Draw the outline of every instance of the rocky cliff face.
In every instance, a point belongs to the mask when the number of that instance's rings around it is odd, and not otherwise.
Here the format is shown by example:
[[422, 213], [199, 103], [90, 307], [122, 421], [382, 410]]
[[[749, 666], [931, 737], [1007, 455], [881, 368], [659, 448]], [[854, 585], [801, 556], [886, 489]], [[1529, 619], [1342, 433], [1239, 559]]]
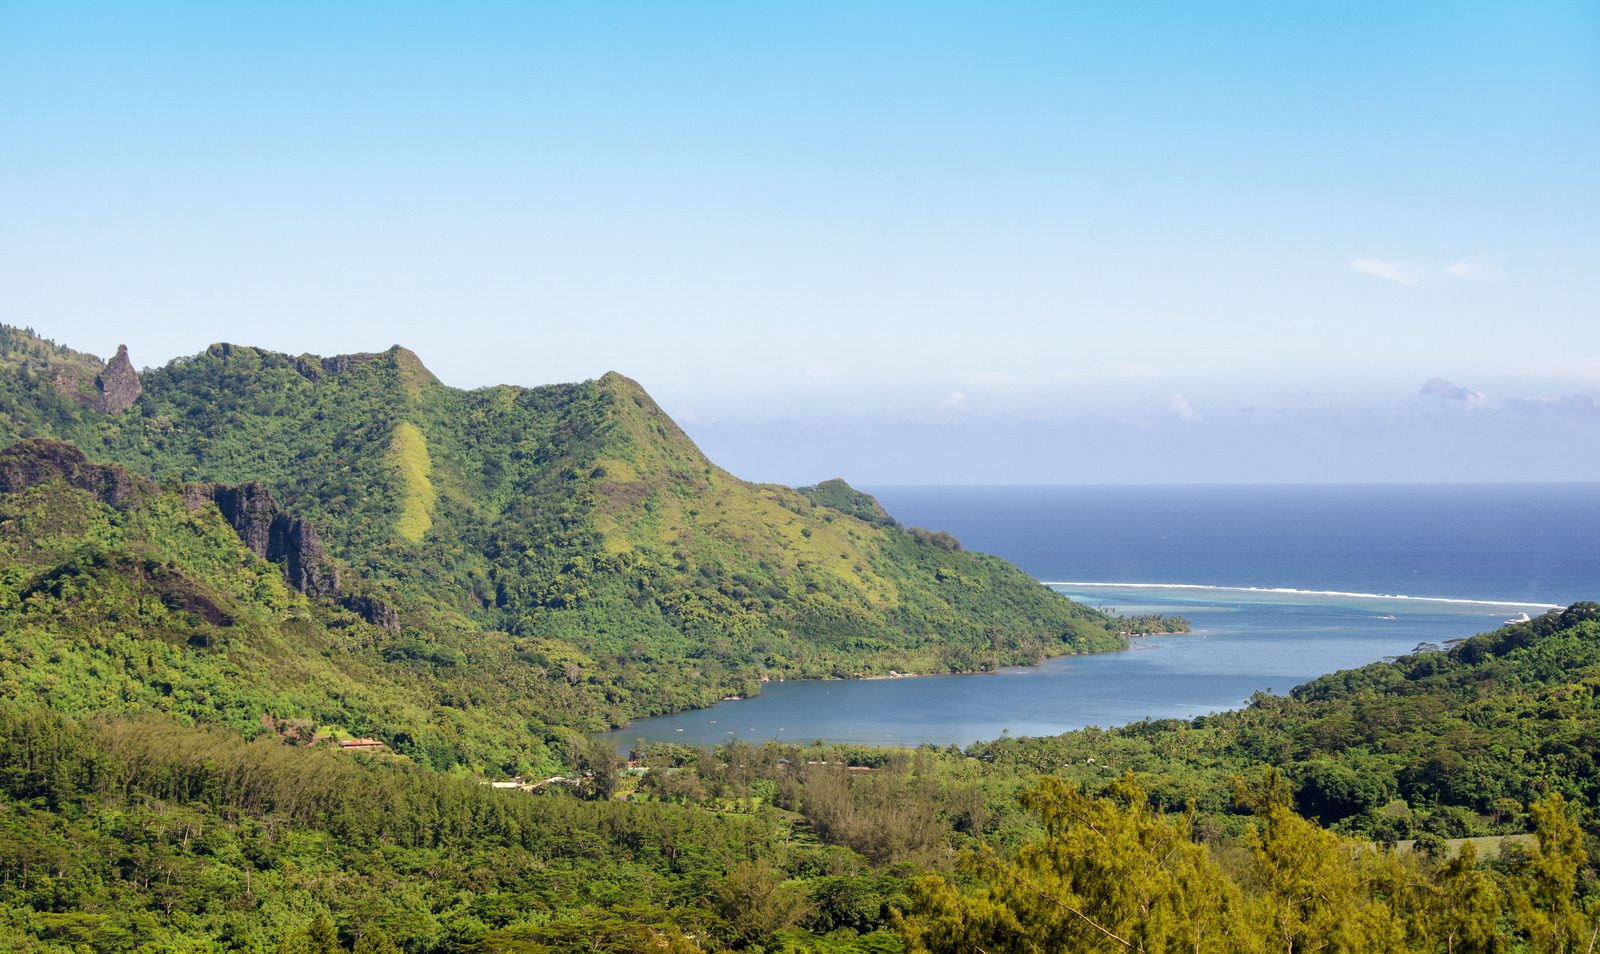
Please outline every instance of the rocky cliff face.
[[394, 607], [372, 596], [362, 595], [346, 595], [340, 599], [340, 605], [350, 610], [369, 622], [392, 632], [398, 632], [402, 629], [399, 615]]
[[327, 556], [317, 531], [311, 523], [291, 516], [280, 509], [268, 489], [258, 481], [235, 486], [215, 484], [193, 485], [185, 489], [185, 498], [191, 509], [207, 501], [214, 503], [248, 548], [263, 558], [281, 565], [291, 586], [314, 598], [332, 598], [340, 592], [338, 568]]
[[[216, 484], [187, 485], [183, 490], [184, 502], [191, 511], [213, 503], [249, 549], [262, 558], [280, 565], [289, 584], [309, 597], [340, 604], [370, 622], [396, 632], [401, 628], [397, 610], [383, 601], [367, 594], [345, 592], [337, 564], [328, 557], [314, 525], [282, 511], [264, 484], [253, 482], [235, 486]], [[121, 509], [153, 499], [161, 492], [157, 484], [117, 466], [92, 463], [74, 444], [43, 438], [22, 440], [0, 451], [0, 494], [18, 493], [55, 480], [63, 480], [71, 487], [88, 492], [104, 504]]]
[[204, 484], [187, 486], [184, 491], [186, 504], [192, 510], [209, 503], [215, 504], [246, 546], [262, 558], [280, 565], [289, 584], [309, 597], [337, 602], [374, 624], [396, 632], [401, 628], [397, 611], [386, 603], [369, 595], [344, 593], [337, 565], [327, 556], [315, 526], [308, 521], [294, 517], [281, 510], [268, 489], [258, 481], [239, 485]]
[[108, 413], [121, 413], [133, 405], [143, 393], [143, 388], [138, 374], [131, 362], [125, 345], [119, 345], [117, 352], [96, 378], [97, 395], [94, 401], [95, 408]]
[[88, 492], [107, 505], [122, 508], [153, 497], [159, 492], [153, 481], [132, 474], [120, 467], [91, 463], [75, 445], [49, 439], [29, 439], [14, 444], [0, 452], [0, 493], [19, 492], [52, 480], [63, 479], [69, 486]]

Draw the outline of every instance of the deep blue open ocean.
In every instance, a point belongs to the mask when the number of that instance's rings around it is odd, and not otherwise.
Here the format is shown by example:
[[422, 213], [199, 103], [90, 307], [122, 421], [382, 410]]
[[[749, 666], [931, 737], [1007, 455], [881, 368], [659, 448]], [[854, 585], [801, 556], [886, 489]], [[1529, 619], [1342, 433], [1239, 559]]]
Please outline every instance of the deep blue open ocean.
[[1332, 485], [933, 488], [911, 487], [873, 489], [887, 509], [905, 524], [948, 530], [970, 548], [1000, 554], [1042, 580], [1185, 583], [1562, 603], [1600, 598], [1600, 484]]
[[1191, 635], [1137, 639], [1129, 651], [1066, 657], [986, 675], [770, 684], [756, 698], [634, 724], [611, 735], [623, 747], [643, 738], [703, 743], [731, 738], [850, 741], [872, 744], [964, 744], [1001, 735], [1046, 735], [1088, 725], [1117, 725], [1145, 718], [1187, 717], [1239, 706], [1257, 691], [1283, 692], [1315, 676], [1494, 629], [1509, 619], [1600, 595], [1600, 484], [1523, 484], [1515, 485], [1430, 485], [871, 488], [890, 512], [907, 525], [950, 531], [968, 548], [999, 554], [1071, 598], [1128, 613], [1178, 613], [1192, 620]]

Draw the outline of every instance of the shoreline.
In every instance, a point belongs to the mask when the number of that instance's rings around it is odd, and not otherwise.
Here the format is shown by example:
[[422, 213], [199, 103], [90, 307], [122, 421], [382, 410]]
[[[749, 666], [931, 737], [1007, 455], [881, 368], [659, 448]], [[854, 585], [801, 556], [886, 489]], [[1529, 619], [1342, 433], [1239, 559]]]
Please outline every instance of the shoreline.
[[[849, 684], [855, 682], [881, 682], [910, 679], [929, 679], [954, 676], [1021, 674], [1036, 673], [1053, 662], [1076, 657], [1085, 658], [1120, 655], [1124, 652], [1157, 649], [1186, 641], [1184, 637], [1199, 635], [1203, 640], [1210, 627], [1201, 627], [1199, 632], [1195, 628], [1185, 631], [1124, 635], [1121, 649], [1086, 652], [1081, 650], [1050, 655], [1026, 662], [1010, 664], [991, 669], [982, 669], [959, 672], [940, 671], [924, 673], [896, 670], [868, 675], [839, 676], [833, 675], [784, 680], [784, 682], [796, 682]], [[1405, 613], [1446, 620], [1455, 619], [1462, 629], [1454, 635], [1464, 638], [1498, 629], [1507, 623], [1496, 618], [1498, 609], [1521, 604], [1490, 601], [1461, 601], [1440, 599], [1412, 598]], [[605, 736], [621, 749], [637, 741], [638, 723], [702, 713], [715, 708], [720, 701], [709, 706], [692, 707], [668, 713], [641, 716], [621, 726], [612, 726], [597, 734]], [[1315, 599], [1316, 593], [1255, 588], [1252, 592], [1274, 592], [1285, 604], [1299, 604], [1314, 613], [1330, 612], [1330, 604], [1324, 600]], [[1296, 685], [1335, 671], [1380, 661], [1382, 657], [1373, 657], [1357, 662], [1349, 662], [1306, 674], [1285, 685]], [[841, 737], [836, 741], [904, 748], [905, 742], [900, 740]], [[1196, 589], [1215, 593], [1221, 603], [1226, 603], [1225, 588], [1195, 585], [1164, 584], [1161, 589]], [[728, 714], [715, 717], [726, 723], [725, 727], [737, 724], [742, 731], [747, 723], [741, 721], [741, 710], [724, 710]], [[1370, 629], [1373, 636], [1389, 630], [1388, 624], [1353, 622], [1355, 628]], [[797, 732], [796, 737], [812, 735], [811, 731], [802, 728], [797, 724], [789, 724], [789, 728]], [[694, 745], [714, 745], [726, 740], [718, 738], [688, 742]], [[1207, 702], [1220, 707], [1212, 711], [1235, 708], [1237, 704], [1228, 705], [1216, 700]], [[653, 738], [663, 742], [675, 741], [669, 736], [654, 733]], [[761, 692], [742, 701], [757, 701], [768, 694]], [[1529, 604], [1529, 608], [1549, 606], [1554, 610], [1557, 604]], [[1397, 653], [1409, 651], [1414, 643], [1407, 642]], [[835, 732], [825, 732], [817, 737], [834, 738]], [[690, 723], [683, 723], [693, 734], [694, 728]], [[1262, 686], [1277, 686], [1277, 681], [1271, 681]], [[764, 738], [757, 733], [748, 738]], [[933, 690], [934, 696], [940, 695], [941, 690]], [[1456, 629], [1454, 622], [1447, 628]], [[1100, 584], [1104, 586], [1114, 586], [1118, 584]], [[1241, 702], [1249, 696], [1240, 696]], [[772, 735], [778, 740], [784, 736]]]
[[[695, 706], [664, 713], [640, 716], [621, 726], [614, 726], [589, 734], [603, 735], [621, 732], [639, 721], [671, 717], [696, 712], [708, 712], [725, 703], [757, 701], [763, 696], [763, 688], [790, 683], [853, 683], [915, 679], [960, 678], [982, 676], [995, 676], [1010, 672], [1037, 670], [1055, 660], [1078, 657], [1107, 655], [1131, 651], [1131, 644], [1115, 648], [1100, 650], [1084, 650], [1048, 655], [1029, 663], [1006, 664], [994, 669], [978, 669], [953, 672], [946, 671], [923, 673], [893, 671], [883, 674], [844, 676], [809, 676], [763, 680], [755, 693], [741, 696], [725, 696], [706, 706]], [[1123, 635], [1125, 641], [1150, 637], [1178, 637], [1191, 635], [1193, 630], [1167, 633], [1152, 633]]]
[[[998, 675], [1007, 670], [1023, 670], [1036, 669], [1053, 660], [1077, 656], [1098, 655], [1128, 651], [1129, 647], [1125, 646], [1114, 649], [1072, 652], [1046, 656], [1032, 663], [1007, 664], [994, 669], [980, 669], [949, 672], [916, 673], [895, 671], [885, 674], [842, 676], [801, 676], [764, 681], [754, 694], [735, 696], [724, 696], [706, 706], [693, 706], [664, 713], [640, 716], [626, 724], [599, 730], [599, 735], [622, 731], [640, 720], [664, 718], [690, 713], [710, 711], [725, 703], [755, 701], [762, 697], [764, 687], [796, 683], [847, 683]], [[1166, 634], [1141, 634], [1146, 635], [1170, 635]], [[1128, 635], [1125, 639], [1137, 638]]]

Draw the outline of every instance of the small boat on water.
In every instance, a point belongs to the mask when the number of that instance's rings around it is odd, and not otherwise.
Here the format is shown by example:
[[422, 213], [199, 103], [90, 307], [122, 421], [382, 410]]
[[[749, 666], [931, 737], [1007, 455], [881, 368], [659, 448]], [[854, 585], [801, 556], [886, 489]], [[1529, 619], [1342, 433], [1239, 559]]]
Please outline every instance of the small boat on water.
[[1522, 612], [1517, 617], [1508, 619], [1503, 622], [1506, 625], [1525, 623], [1530, 621], [1530, 617], [1526, 612]]

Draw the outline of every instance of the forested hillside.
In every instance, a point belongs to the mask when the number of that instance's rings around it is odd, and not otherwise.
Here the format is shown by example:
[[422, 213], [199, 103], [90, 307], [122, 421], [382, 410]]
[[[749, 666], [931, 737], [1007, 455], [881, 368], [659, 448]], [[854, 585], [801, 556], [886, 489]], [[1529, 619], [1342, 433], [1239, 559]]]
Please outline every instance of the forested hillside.
[[[107, 364], [17, 329], [0, 327], [0, 444], [45, 436], [72, 442], [92, 461], [115, 463], [177, 494], [185, 484], [258, 485], [285, 514], [310, 526], [347, 579], [360, 582], [357, 607], [381, 608], [388, 624], [367, 636], [356, 657], [388, 684], [429, 684], [432, 729], [410, 722], [373, 725], [401, 749], [432, 764], [518, 764], [511, 737], [547, 738], [551, 725], [589, 729], [757, 691], [764, 677], [849, 676], [888, 671], [967, 671], [1122, 644], [1107, 618], [1049, 591], [1001, 559], [963, 551], [949, 535], [901, 529], [871, 499], [838, 482], [834, 494], [744, 483], [712, 465], [637, 384], [615, 374], [580, 384], [461, 391], [442, 385], [407, 350], [316, 359], [223, 344], [137, 376], [123, 353]], [[426, 751], [419, 739], [455, 731], [460, 741]], [[473, 721], [505, 725], [501, 738], [484, 739]], [[29, 565], [33, 575], [56, 572], [48, 561]], [[70, 528], [52, 555], [71, 551]]]
[[1254, 766], [1276, 765], [1289, 779], [1296, 809], [1337, 830], [1387, 842], [1521, 831], [1526, 822], [1522, 806], [1553, 791], [1561, 793], [1591, 831], [1600, 833], [1600, 633], [1600, 604], [1583, 603], [1459, 643], [1447, 651], [1431, 651], [1317, 678], [1285, 696], [1260, 695], [1247, 709], [1186, 721], [1155, 721], [1039, 739], [999, 739], [970, 750], [985, 761], [1034, 771], [1055, 772], [1086, 784], [1131, 770], [1145, 776], [1154, 803], [1174, 811], [1193, 801], [1206, 811], [1223, 812], [1232, 801], [1228, 780]]
[[[996, 747], [906, 751], [737, 743], [714, 750], [657, 745], [630, 771], [590, 752], [588, 777], [534, 792], [502, 791], [391, 760], [177, 724], [160, 716], [81, 719], [13, 701], [0, 703], [0, 932], [16, 950], [197, 951], [812, 951], [819, 952], [1120, 950], [1482, 952], [1586, 952], [1598, 926], [1593, 775], [1577, 761], [1510, 760], [1496, 769], [1503, 783], [1499, 815], [1473, 812], [1473, 824], [1500, 834], [1473, 842], [1423, 838], [1401, 849], [1328, 831], [1294, 810], [1314, 775], [1279, 771], [1271, 745], [1256, 756], [1210, 747], [1218, 781], [1197, 781], [1190, 752], [1148, 750], [1134, 760], [1131, 740], [1204, 737], [1218, 719], [1011, 743], [1017, 752], [1099, 751], [1096, 765], [1035, 770]], [[1425, 736], [1446, 737], [1491, 697], [1510, 730], [1550, 725], [1549, 701], [1560, 700], [1570, 739], [1594, 737], [1595, 702], [1570, 690], [1597, 677], [1573, 647], [1595, 644], [1595, 607], [1581, 605], [1456, 647], [1364, 669], [1220, 718], [1261, 741], [1330, 733], [1348, 710], [1434, 694], [1409, 724], [1373, 727], [1365, 743], [1328, 741], [1322, 755], [1335, 762]], [[1416, 792], [1408, 806], [1430, 817], [1451, 805]], [[1204, 801], [1165, 811], [1175, 786], [1187, 786]]]
[[[331, 593], [313, 597], [288, 584], [284, 567], [253, 553], [207, 494], [166, 489], [115, 466], [95, 465], [69, 444], [34, 439], [0, 451], [0, 699], [34, 700], [68, 714], [160, 712], [194, 722], [215, 722], [248, 734], [269, 733], [307, 742], [315, 737], [380, 736], [390, 749], [439, 768], [468, 763], [499, 774], [552, 769], [568, 758], [568, 737], [551, 722], [624, 713], [604, 697], [605, 680], [576, 681], [537, 675], [505, 634], [437, 628], [434, 641], [405, 636], [364, 618]], [[345, 571], [338, 586], [346, 592], [359, 584]]]

